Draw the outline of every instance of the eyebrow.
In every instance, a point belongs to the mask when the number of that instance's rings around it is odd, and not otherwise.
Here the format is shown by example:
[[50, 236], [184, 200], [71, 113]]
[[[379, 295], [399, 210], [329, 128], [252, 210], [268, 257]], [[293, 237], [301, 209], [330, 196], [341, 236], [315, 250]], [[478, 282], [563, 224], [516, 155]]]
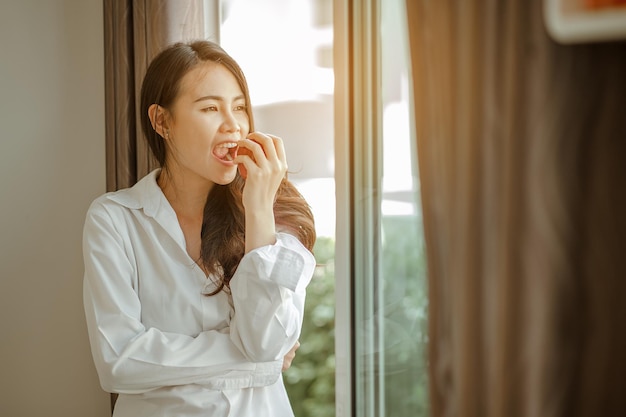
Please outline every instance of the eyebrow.
[[[197, 102], [208, 100], [225, 101], [224, 97], [215, 95], [206, 95], [208, 96], [204, 96], [197, 98], [199, 99], [194, 100], [194, 103]], [[246, 100], [245, 99], [244, 95], [239, 95], [234, 98], [233, 101], [244, 100]]]

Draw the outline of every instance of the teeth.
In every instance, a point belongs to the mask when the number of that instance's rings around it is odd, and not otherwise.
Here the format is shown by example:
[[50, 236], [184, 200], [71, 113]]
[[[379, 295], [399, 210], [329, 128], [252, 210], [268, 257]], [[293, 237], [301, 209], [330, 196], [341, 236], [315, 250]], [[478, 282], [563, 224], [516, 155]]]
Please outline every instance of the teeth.
[[233, 142], [228, 142], [230, 143], [224, 143], [217, 146], [217, 147], [222, 148], [233, 148], [238, 146], [237, 143]]
[[213, 153], [216, 157], [225, 161], [233, 161], [234, 157], [235, 149], [238, 147], [237, 142], [225, 142], [214, 146]]

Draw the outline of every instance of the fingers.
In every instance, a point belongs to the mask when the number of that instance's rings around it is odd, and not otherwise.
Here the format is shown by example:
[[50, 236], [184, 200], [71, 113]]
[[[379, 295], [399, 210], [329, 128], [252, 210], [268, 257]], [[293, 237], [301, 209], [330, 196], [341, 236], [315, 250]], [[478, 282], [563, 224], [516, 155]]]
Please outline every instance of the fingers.
[[285, 356], [283, 360], [282, 371], [285, 371], [290, 368], [290, 367], [292, 363], [293, 357], [291, 357]]
[[300, 346], [299, 340], [298, 342], [297, 340], [295, 344], [292, 348], [285, 356], [283, 360], [283, 364], [282, 369], [284, 371], [288, 369], [291, 365], [296, 355], [296, 351]]
[[239, 145], [250, 150], [257, 161], [263, 158], [263, 156], [270, 161], [279, 161], [286, 164], [286, 154], [283, 142], [281, 138], [276, 136], [259, 132], [252, 132], [247, 138], [239, 140]]
[[256, 167], [269, 170], [278, 169], [283, 176], [287, 169], [286, 153], [282, 139], [276, 136], [259, 132], [252, 132], [247, 138], [239, 140], [239, 148], [234, 162], [245, 167], [243, 170], [246, 174], [245, 176], [240, 168], [242, 176], [246, 177], [248, 172]]
[[273, 148], [276, 153], [277, 158], [281, 161], [286, 165], [286, 153], [284, 148], [284, 144], [281, 138], [273, 135], [266, 135], [272, 139]]

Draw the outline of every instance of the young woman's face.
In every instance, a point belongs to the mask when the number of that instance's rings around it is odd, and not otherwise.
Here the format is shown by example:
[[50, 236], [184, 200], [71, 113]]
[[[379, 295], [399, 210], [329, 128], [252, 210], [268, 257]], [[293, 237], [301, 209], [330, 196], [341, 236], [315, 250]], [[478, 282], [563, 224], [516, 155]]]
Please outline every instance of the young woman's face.
[[232, 182], [236, 174], [236, 166], [232, 161], [235, 155], [237, 141], [247, 136], [249, 132], [249, 119], [247, 114], [245, 97], [234, 75], [222, 65], [210, 62], [199, 65], [184, 76], [181, 82], [179, 94], [172, 107], [169, 132], [167, 162], [170, 169], [185, 175], [223, 185]]

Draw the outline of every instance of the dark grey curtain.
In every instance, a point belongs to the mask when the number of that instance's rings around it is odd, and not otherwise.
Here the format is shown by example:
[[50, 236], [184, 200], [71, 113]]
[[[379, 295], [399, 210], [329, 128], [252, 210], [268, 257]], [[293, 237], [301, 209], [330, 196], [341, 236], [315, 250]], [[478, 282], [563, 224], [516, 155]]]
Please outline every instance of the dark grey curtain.
[[107, 190], [111, 191], [131, 186], [139, 179], [157, 166], [148, 149], [140, 128], [138, 110], [141, 82], [150, 60], [164, 47], [172, 42], [205, 37], [204, 17], [205, 13], [203, 0], [104, 0], [105, 71], [106, 125]]
[[[131, 186], [139, 179], [159, 165], [152, 156], [141, 131], [138, 111], [141, 83], [149, 62], [162, 48], [175, 41], [205, 38], [204, 15], [204, 0], [104, 0], [105, 74], [106, 180], [107, 192]], [[111, 394], [111, 408], [113, 409], [117, 396]]]
[[572, 45], [557, 44], [547, 35], [542, 14], [543, 0], [407, 0], [413, 77], [418, 156], [429, 273], [429, 364], [432, 417], [570, 417], [623, 416], [626, 410], [626, 158], [626, 41]]

